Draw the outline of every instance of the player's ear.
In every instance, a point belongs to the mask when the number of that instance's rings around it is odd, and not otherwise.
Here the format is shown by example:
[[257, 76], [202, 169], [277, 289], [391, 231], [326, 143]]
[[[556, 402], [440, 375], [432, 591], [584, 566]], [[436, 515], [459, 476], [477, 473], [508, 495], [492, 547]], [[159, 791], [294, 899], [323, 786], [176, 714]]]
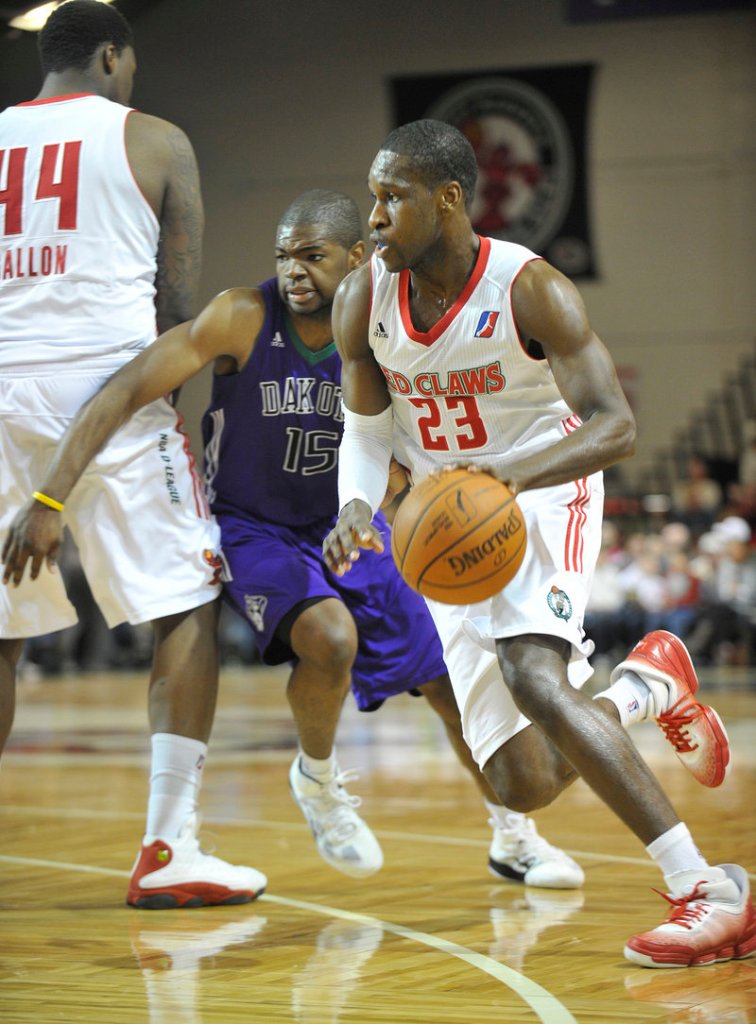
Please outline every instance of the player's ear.
[[447, 214], [460, 207], [460, 205], [464, 206], [464, 197], [462, 189], [459, 183], [452, 180], [439, 187], [438, 196], [438, 203], [442, 214]]
[[350, 271], [354, 269], [363, 263], [365, 255], [365, 245], [364, 241], [360, 240], [349, 249], [348, 256], [348, 267]]
[[115, 69], [118, 56], [115, 45], [112, 42], [104, 45], [100, 55], [101, 66], [106, 76], [112, 75]]

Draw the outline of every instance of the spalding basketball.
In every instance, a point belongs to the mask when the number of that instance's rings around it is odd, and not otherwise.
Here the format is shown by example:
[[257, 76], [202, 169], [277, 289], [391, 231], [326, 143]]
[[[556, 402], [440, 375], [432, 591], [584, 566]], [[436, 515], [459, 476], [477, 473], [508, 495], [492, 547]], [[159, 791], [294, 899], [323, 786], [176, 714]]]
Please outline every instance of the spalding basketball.
[[402, 576], [411, 588], [428, 598], [447, 604], [467, 604], [484, 600], [494, 595], [511, 581], [522, 563], [526, 548], [526, 530], [522, 512], [508, 487], [487, 473], [456, 469], [429, 476], [412, 489], [400, 505], [392, 526], [392, 554]]

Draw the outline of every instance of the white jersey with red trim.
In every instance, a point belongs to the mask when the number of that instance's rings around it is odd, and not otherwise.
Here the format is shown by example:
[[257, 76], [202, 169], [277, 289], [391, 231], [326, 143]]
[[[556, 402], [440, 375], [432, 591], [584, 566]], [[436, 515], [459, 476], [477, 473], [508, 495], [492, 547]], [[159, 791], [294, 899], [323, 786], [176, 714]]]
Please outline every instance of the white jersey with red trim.
[[412, 324], [409, 305], [409, 271], [390, 273], [376, 256], [371, 259], [372, 289], [369, 341], [388, 385], [393, 407], [395, 456], [411, 471], [415, 484], [440, 465], [465, 463], [504, 464], [552, 445], [581, 423], [562, 399], [547, 361], [531, 357], [523, 346], [513, 316], [511, 291], [518, 274], [527, 263], [540, 257], [521, 245], [481, 237], [478, 256], [472, 273], [461, 295], [439, 322], [426, 332], [418, 331]]
[[159, 223], [133, 177], [125, 149], [125, 125], [131, 109], [95, 95], [75, 95], [17, 105], [0, 114], [0, 375], [18, 376], [87, 371], [113, 372], [156, 338], [155, 281]]
[[[553, 445], [581, 424], [560, 395], [547, 361], [530, 357], [519, 336], [512, 312], [512, 285], [525, 264], [540, 257], [520, 245], [482, 238], [474, 270], [458, 300], [429, 332], [415, 330], [409, 311], [409, 272], [392, 274], [373, 256], [370, 343], [388, 384], [394, 419], [394, 452], [417, 482], [438, 466], [460, 463], [503, 464]], [[514, 636], [553, 635], [571, 644], [567, 678], [573, 686], [581, 686], [593, 671], [588, 659], [594, 648], [583, 632], [584, 613], [600, 544], [603, 495], [601, 472], [569, 483], [521, 492], [517, 499], [526, 523], [528, 539], [524, 560], [513, 580], [493, 597], [473, 605], [453, 605], [426, 600], [440, 636], [467, 743], [481, 768], [498, 749], [529, 723], [515, 705], [508, 687], [502, 686], [496, 648], [497, 640]]]

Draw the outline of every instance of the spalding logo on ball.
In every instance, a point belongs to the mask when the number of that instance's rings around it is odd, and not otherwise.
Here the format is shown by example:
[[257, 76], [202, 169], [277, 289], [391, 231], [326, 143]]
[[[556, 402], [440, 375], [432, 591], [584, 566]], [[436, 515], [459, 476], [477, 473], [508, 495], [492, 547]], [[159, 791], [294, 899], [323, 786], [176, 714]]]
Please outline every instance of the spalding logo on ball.
[[447, 604], [465, 604], [478, 602], [493, 596], [511, 581], [522, 563], [526, 548], [526, 530], [522, 512], [508, 487], [487, 473], [457, 469], [428, 477], [412, 489], [400, 505], [392, 527], [392, 554], [402, 576], [411, 588], [428, 598]]

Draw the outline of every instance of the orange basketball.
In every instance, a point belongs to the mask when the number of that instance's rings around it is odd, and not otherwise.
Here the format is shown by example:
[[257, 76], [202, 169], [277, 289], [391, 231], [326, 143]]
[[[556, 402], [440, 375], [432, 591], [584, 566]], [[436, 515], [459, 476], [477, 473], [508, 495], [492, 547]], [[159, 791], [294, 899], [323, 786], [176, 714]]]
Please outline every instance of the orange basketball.
[[429, 598], [446, 604], [468, 604], [491, 597], [509, 583], [520, 567], [526, 550], [526, 528], [521, 510], [508, 487], [487, 473], [457, 469], [428, 477], [412, 489], [400, 505], [392, 527], [392, 554], [402, 576], [411, 588]]

